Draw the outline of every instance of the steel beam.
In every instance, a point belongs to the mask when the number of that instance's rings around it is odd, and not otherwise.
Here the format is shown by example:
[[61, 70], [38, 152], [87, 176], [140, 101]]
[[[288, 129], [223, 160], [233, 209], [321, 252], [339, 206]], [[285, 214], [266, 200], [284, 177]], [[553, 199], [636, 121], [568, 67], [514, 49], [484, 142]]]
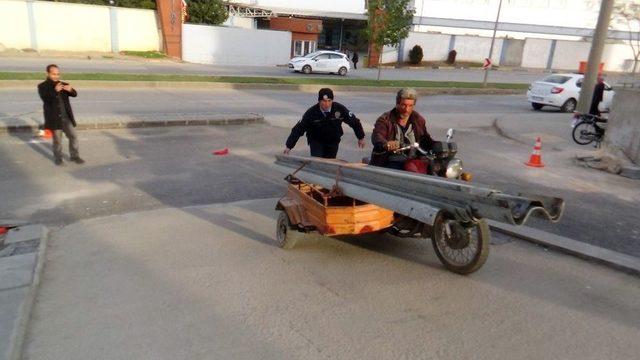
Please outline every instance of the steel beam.
[[337, 187], [346, 195], [359, 200], [375, 204], [431, 225], [439, 211], [446, 211], [452, 214], [460, 221], [472, 221], [483, 218], [515, 225], [523, 225], [532, 215], [554, 222], [559, 221], [564, 209], [564, 201], [559, 198], [544, 196], [521, 194], [510, 194], [465, 182], [359, 164], [347, 163], [343, 161], [294, 156], [276, 155], [276, 164], [295, 170], [292, 174], [301, 180], [328, 188]]

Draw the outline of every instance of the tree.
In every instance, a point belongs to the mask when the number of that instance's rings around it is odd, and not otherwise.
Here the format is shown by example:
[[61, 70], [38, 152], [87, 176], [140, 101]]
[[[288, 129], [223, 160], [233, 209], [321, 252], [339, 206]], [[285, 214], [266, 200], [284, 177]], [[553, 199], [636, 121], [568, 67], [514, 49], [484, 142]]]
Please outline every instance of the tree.
[[[393, 46], [397, 48], [400, 41], [407, 37], [411, 26], [415, 9], [409, 7], [410, 0], [368, 0], [368, 22], [365, 34], [370, 42], [381, 57], [384, 46]], [[380, 60], [378, 63], [378, 81], [380, 78]]]
[[226, 7], [221, 0], [192, 0], [187, 2], [188, 6], [189, 23], [201, 24], [220, 25], [226, 21], [229, 15]]
[[640, 4], [636, 1], [622, 1], [624, 2], [619, 2], [614, 5], [614, 18], [618, 23], [626, 25], [628, 29], [628, 41], [634, 56], [634, 61], [632, 75], [635, 75], [640, 58]]

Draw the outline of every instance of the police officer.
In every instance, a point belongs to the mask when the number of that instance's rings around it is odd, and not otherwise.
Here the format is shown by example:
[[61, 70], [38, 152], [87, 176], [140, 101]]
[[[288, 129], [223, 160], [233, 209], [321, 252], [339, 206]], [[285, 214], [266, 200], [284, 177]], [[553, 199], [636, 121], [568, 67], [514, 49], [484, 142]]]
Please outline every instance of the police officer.
[[336, 158], [341, 138], [343, 134], [342, 123], [344, 122], [353, 129], [358, 140], [358, 146], [363, 149], [365, 145], [365, 134], [359, 119], [343, 105], [333, 101], [334, 97], [333, 91], [328, 88], [324, 88], [319, 91], [318, 98], [318, 103], [307, 110], [300, 121], [294, 126], [286, 142], [286, 148], [283, 154], [289, 154], [294, 147], [299, 138], [306, 133], [308, 143], [310, 147], [310, 152], [312, 157], [332, 158]]

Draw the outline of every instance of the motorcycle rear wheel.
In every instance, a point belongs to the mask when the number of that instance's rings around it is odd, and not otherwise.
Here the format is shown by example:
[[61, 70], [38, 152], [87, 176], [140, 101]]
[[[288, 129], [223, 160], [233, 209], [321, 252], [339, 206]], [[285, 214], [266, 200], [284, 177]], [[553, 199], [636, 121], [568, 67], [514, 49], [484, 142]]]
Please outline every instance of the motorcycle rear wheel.
[[591, 143], [596, 140], [597, 134], [595, 126], [589, 122], [582, 121], [574, 126], [572, 133], [573, 140], [580, 145], [587, 145]]
[[456, 220], [450, 215], [446, 213], [442, 213], [436, 218], [433, 229], [432, 242], [436, 254], [439, 259], [448, 270], [460, 274], [469, 274], [474, 272], [483, 266], [487, 259], [489, 254], [490, 232], [489, 226], [485, 220], [481, 219], [474, 223], [467, 224], [463, 224]]

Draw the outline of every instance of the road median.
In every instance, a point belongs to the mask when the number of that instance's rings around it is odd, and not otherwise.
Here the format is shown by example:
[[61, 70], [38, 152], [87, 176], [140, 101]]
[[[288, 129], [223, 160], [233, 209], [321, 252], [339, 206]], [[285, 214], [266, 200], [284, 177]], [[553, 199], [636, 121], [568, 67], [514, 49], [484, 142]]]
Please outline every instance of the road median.
[[[179, 113], [175, 114], [141, 114], [119, 115], [111, 115], [84, 117], [77, 118], [77, 130], [90, 130], [136, 128], [166, 127], [175, 126], [204, 126], [237, 125], [255, 124], [264, 123], [264, 116], [257, 114], [213, 115], [205, 113]], [[0, 118], [0, 133], [30, 132], [34, 132], [42, 128], [42, 114], [37, 114], [28, 117]]]
[[[270, 90], [280, 90], [314, 92], [321, 88], [330, 86], [336, 91], [387, 92], [391, 92], [402, 87], [414, 87], [423, 95], [451, 94], [456, 95], [499, 94], [521, 94], [526, 90], [527, 84], [491, 83], [484, 89], [480, 83], [468, 82], [432, 81], [408, 80], [381, 80], [328, 78], [316, 77], [312, 78], [304, 77], [258, 77], [224, 76], [172, 75], [150, 74], [119, 74], [97, 73], [66, 73], [65, 79], [80, 88], [180, 88], [203, 89]], [[42, 74], [38, 73], [6, 72], [0, 72], [0, 89], [15, 89], [34, 88], [42, 79]]]

